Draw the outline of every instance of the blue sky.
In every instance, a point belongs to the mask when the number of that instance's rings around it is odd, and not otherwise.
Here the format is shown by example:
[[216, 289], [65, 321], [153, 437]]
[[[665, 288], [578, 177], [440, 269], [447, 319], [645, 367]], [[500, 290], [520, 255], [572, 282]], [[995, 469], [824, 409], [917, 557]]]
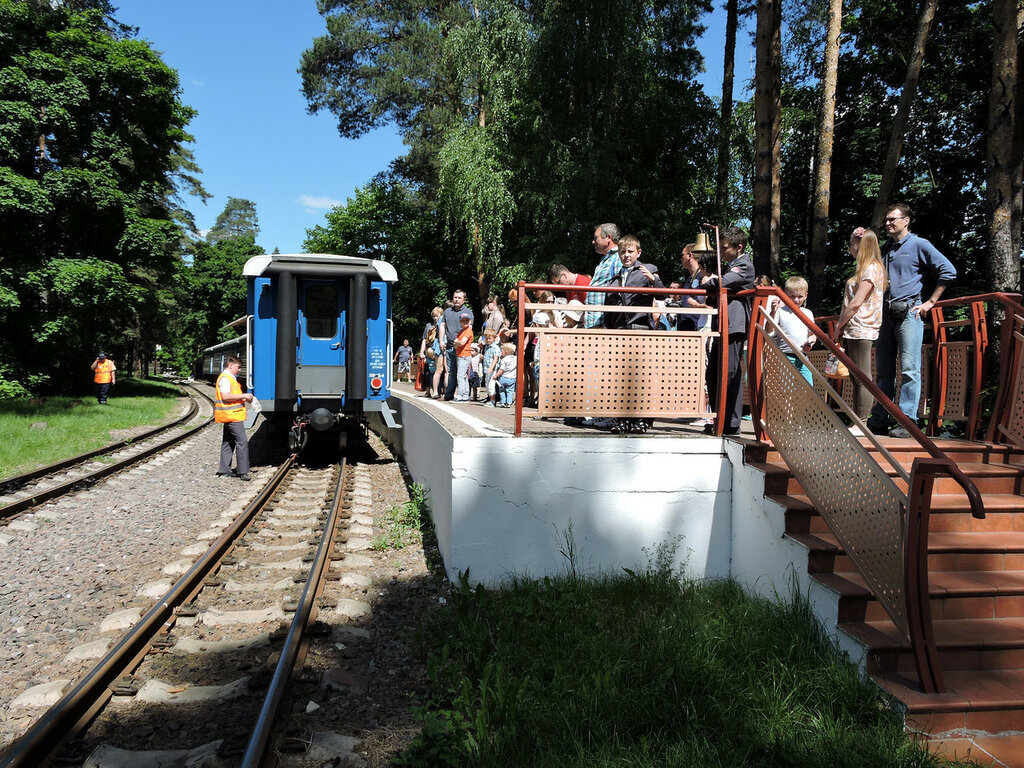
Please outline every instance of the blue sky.
[[[189, 128], [196, 141], [192, 146], [206, 190], [213, 196], [206, 205], [194, 199], [185, 201], [201, 230], [209, 229], [231, 195], [255, 202], [261, 230], [257, 242], [269, 252], [277, 248], [283, 253], [299, 253], [307, 229], [322, 223], [329, 208], [343, 203], [405, 149], [395, 129], [378, 129], [355, 141], [340, 138], [331, 114], [309, 115], [300, 89], [299, 56], [326, 28], [313, 0], [173, 0], [115, 0], [118, 20], [135, 27], [179, 74], [183, 102], [199, 111]], [[702, 45], [708, 72], [700, 79], [709, 95], [720, 97], [724, 14], [717, 4]], [[751, 77], [749, 35], [741, 33], [737, 44], [736, 91]]]

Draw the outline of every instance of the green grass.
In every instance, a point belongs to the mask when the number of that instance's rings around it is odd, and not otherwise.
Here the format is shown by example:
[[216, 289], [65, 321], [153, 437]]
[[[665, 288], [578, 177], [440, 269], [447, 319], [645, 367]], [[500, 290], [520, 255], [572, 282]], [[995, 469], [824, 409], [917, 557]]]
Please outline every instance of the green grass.
[[112, 442], [111, 431], [147, 425], [156, 426], [169, 420], [175, 412], [180, 391], [170, 383], [158, 380], [119, 379], [107, 404], [101, 407], [92, 396], [77, 399], [62, 397], [0, 400], [0, 479], [97, 448]]
[[410, 494], [411, 498], [409, 502], [393, 506], [385, 515], [386, 531], [375, 538], [371, 544], [371, 548], [377, 551], [400, 550], [412, 544], [423, 542], [422, 528], [424, 521], [428, 519], [424, 486], [414, 483], [411, 487]]
[[516, 580], [502, 590], [471, 589], [464, 581], [423, 627], [422, 637], [433, 698], [420, 710], [423, 731], [395, 764], [410, 766], [634, 768], [745, 766], [868, 767], [948, 765], [905, 737], [895, 712], [823, 636], [805, 601], [751, 599], [735, 582], [687, 583], [665, 570], [588, 580], [571, 576], [540, 581]]

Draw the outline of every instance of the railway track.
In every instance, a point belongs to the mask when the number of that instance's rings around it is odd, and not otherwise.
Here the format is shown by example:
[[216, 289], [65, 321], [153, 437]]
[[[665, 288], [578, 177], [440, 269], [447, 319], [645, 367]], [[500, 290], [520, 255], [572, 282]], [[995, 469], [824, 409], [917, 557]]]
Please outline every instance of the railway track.
[[[213, 417], [213, 400], [195, 386], [187, 385], [192, 402], [188, 412], [178, 419], [134, 437], [18, 475], [0, 480], [0, 524], [23, 511], [77, 490], [88, 487], [103, 478], [129, 467], [177, 444], [211, 422]], [[197, 423], [168, 437], [168, 433], [191, 421]]]
[[[182, 763], [216, 757], [218, 765], [263, 766], [267, 752], [286, 753], [309, 745], [274, 727], [287, 696], [292, 672], [301, 669], [307, 651], [318, 643], [333, 650], [338, 634], [316, 618], [322, 610], [331, 615], [331, 624], [358, 622], [370, 606], [323, 594], [325, 585], [343, 580], [330, 564], [361, 557], [354, 552], [367, 547], [373, 521], [351, 511], [353, 499], [368, 496], [368, 480], [347, 464], [317, 469], [299, 466], [293, 456], [282, 465], [240, 516], [226, 522], [224, 532], [179, 580], [168, 588], [108, 653], [0, 757], [2, 767], [53, 765], [132, 766], [156, 765], [152, 751], [175, 752]], [[316, 680], [317, 686], [345, 685], [325, 674]]]

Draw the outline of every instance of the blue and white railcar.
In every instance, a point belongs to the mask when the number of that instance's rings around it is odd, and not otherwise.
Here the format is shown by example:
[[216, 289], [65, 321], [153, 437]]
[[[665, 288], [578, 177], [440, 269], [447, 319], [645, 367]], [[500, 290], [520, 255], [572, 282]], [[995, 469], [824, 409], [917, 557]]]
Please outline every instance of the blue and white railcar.
[[301, 449], [310, 431], [323, 432], [339, 431], [343, 442], [352, 426], [361, 422], [366, 412], [379, 412], [388, 426], [397, 427], [387, 401], [390, 394], [393, 356], [392, 295], [397, 274], [392, 264], [370, 259], [323, 254], [252, 256], [243, 268], [247, 283], [247, 384], [269, 421], [288, 426], [290, 448]]

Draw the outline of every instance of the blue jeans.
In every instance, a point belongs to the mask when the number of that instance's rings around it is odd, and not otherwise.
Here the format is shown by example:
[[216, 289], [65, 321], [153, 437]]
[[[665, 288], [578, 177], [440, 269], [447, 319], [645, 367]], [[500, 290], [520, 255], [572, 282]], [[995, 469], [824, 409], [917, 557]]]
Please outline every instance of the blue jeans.
[[786, 356], [797, 369], [801, 376], [806, 380], [809, 385], [813, 386], [814, 383], [812, 375], [808, 368], [796, 354], [786, 353]]
[[[895, 365], [898, 352], [901, 372], [901, 387], [898, 404], [901, 411], [913, 421], [917, 423], [921, 389], [921, 369], [924, 320], [916, 313], [908, 313], [902, 319], [894, 317], [887, 307], [883, 313], [883, 320], [876, 345], [876, 383], [885, 395], [891, 399], [895, 392]], [[889, 423], [889, 414], [881, 404], [874, 403], [868, 425], [874, 428], [886, 428]]]
[[504, 374], [497, 382], [497, 388], [500, 402], [506, 405], [510, 405], [515, 402], [516, 394], [516, 377], [509, 378], [507, 374]]
[[458, 355], [453, 343], [449, 346], [446, 345], [444, 352], [446, 364], [445, 387], [444, 398], [451, 401], [456, 396], [458, 363]]

